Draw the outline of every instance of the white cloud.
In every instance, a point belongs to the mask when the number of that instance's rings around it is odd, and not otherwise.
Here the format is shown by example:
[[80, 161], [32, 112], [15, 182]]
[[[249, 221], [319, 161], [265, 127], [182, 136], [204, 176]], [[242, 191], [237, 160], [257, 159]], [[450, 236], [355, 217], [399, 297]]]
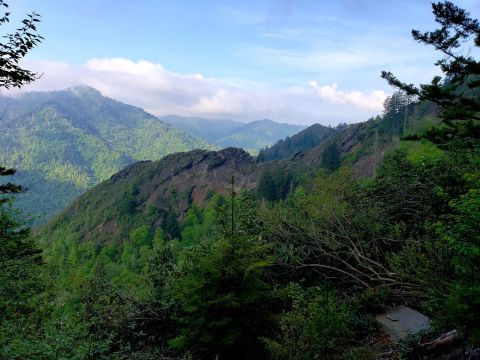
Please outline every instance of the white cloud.
[[382, 111], [384, 101], [388, 94], [381, 90], [374, 90], [368, 93], [363, 93], [359, 91], [353, 91], [347, 92], [338, 90], [338, 85], [335, 83], [328, 85], [321, 86], [315, 81], [310, 81], [309, 85], [315, 90], [319, 97], [326, 101], [336, 104], [345, 105], [352, 105], [356, 107], [368, 109], [376, 111]]
[[80, 84], [90, 85], [105, 95], [142, 108], [157, 115], [175, 114], [187, 116], [197, 116], [213, 118], [230, 118], [243, 121], [265, 118], [294, 123], [310, 123], [317, 122], [333, 125], [339, 122], [354, 122], [363, 121], [381, 109], [381, 105], [386, 94], [382, 91], [363, 93], [359, 91], [339, 91], [336, 84], [323, 86], [319, 86], [317, 82], [310, 82], [310, 86], [297, 85], [288, 88], [274, 89], [254, 83], [242, 85], [238, 83], [209, 78], [201, 74], [182, 74], [171, 72], [159, 64], [143, 60], [137, 62], [121, 58], [94, 58], [79, 66], [75, 66], [63, 63], [46, 61], [24, 64], [29, 68], [44, 74], [41, 79], [23, 89], [27, 91], [36, 90], [56, 90]]

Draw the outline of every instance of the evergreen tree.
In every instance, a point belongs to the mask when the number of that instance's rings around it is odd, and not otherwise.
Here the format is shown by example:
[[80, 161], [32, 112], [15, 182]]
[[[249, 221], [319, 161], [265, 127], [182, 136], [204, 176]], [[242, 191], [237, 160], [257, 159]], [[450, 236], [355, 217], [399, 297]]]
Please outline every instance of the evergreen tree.
[[423, 44], [430, 45], [443, 54], [443, 58], [436, 63], [445, 75], [444, 80], [439, 76], [434, 77], [430, 84], [423, 84], [419, 86], [402, 82], [390, 72], [383, 71], [382, 76], [391, 85], [403, 91], [408, 95], [417, 97], [421, 100], [431, 101], [439, 105], [442, 109], [441, 116], [444, 126], [434, 128], [427, 132], [425, 137], [444, 148], [448, 148], [450, 144], [454, 146], [473, 149], [478, 147], [480, 136], [480, 99], [479, 95], [480, 85], [480, 63], [471, 56], [469, 49], [462, 53], [466, 42], [473, 41], [473, 46], [480, 47], [480, 24], [478, 20], [471, 18], [467, 11], [458, 7], [448, 0], [431, 4], [436, 21], [441, 27], [431, 32], [421, 32], [417, 30], [412, 30], [412, 35], [415, 40]]
[[163, 222], [162, 227], [165, 233], [169, 239], [179, 239], [181, 234], [180, 227], [177, 220], [177, 216], [174, 210], [173, 209], [169, 209], [165, 214]]
[[341, 159], [340, 152], [336, 143], [334, 142], [333, 142], [327, 146], [324, 151], [322, 158], [322, 166], [329, 171], [333, 172], [334, 171], [338, 169], [341, 165]]
[[[41, 252], [29, 237], [29, 229], [23, 227], [13, 206], [13, 194], [20, 191], [20, 186], [8, 183], [0, 187], [0, 314], [0, 356], [17, 352], [23, 353], [23, 340], [30, 335], [34, 335], [37, 330], [33, 318], [38, 307], [36, 296], [43, 290], [39, 267], [42, 262]], [[15, 171], [2, 168], [0, 172], [0, 176], [12, 175]]]
[[272, 294], [272, 286], [266, 279], [267, 268], [273, 263], [272, 245], [264, 241], [260, 235], [260, 220], [257, 213], [258, 205], [249, 199], [238, 198], [233, 190], [230, 197], [224, 204], [222, 224], [223, 231], [215, 238], [211, 238], [185, 250], [180, 268], [180, 275], [172, 285], [173, 298], [179, 307], [180, 334], [169, 343], [176, 349], [183, 351], [193, 351], [195, 358], [246, 359], [265, 358], [264, 350], [259, 337], [266, 334], [266, 330], [271, 324], [271, 314], [269, 310]]
[[[437, 303], [441, 305], [443, 314], [442, 319], [445, 325], [458, 327], [475, 342], [480, 338], [480, 332], [477, 320], [480, 316], [480, 308], [478, 279], [480, 212], [479, 171], [480, 111], [480, 63], [471, 55], [471, 49], [465, 50], [465, 44], [469, 42], [480, 48], [480, 21], [473, 19], [467, 11], [458, 7], [448, 0], [432, 4], [433, 13], [440, 28], [430, 32], [411, 31], [413, 38], [423, 44], [430, 45], [443, 54], [443, 58], [436, 63], [445, 75], [444, 79], [438, 76], [429, 83], [418, 86], [401, 82], [391, 72], [382, 72], [382, 76], [393, 86], [419, 98], [436, 103], [441, 107], [442, 126], [433, 128], [421, 136], [431, 141], [441, 148], [446, 150], [445, 155], [451, 165], [446, 169], [442, 169], [438, 161], [429, 165], [437, 173], [428, 177], [437, 184], [428, 187], [436, 189], [434, 193], [443, 205], [440, 212], [436, 208], [428, 209], [422, 200], [424, 214], [435, 214], [436, 243], [434, 250], [439, 254], [442, 246], [449, 250], [446, 258], [451, 265], [447, 272], [447, 280], [433, 297]], [[449, 186], [439, 186], [439, 180], [449, 175], [454, 177]], [[449, 187], [455, 189], [455, 193], [448, 191]], [[455, 174], [456, 167], [461, 170]], [[411, 139], [421, 138], [417, 135]], [[442, 267], [448, 262], [444, 260]], [[424, 162], [421, 167], [426, 168]]]
[[285, 198], [292, 189], [294, 185], [294, 178], [291, 172], [283, 169], [277, 168], [272, 170], [267, 168], [265, 169], [260, 178], [257, 190], [260, 196], [264, 199], [268, 201], [277, 201]]
[[385, 99], [384, 104], [384, 113], [381, 125], [385, 134], [391, 136], [394, 140], [397, 139], [406, 132], [406, 126], [407, 118], [413, 108], [410, 106], [411, 102], [411, 96], [402, 91], [397, 91]]
[[272, 172], [268, 169], [266, 169], [262, 174], [259, 181], [258, 187], [258, 191], [261, 197], [269, 201], [274, 201], [277, 197], [276, 192], [276, 188]]

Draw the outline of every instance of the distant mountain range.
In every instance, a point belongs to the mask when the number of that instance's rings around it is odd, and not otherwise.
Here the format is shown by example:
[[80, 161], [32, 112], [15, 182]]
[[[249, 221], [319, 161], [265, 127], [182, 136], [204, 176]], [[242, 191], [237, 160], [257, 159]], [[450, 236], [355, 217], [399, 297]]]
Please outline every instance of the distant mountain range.
[[251, 152], [255, 153], [264, 148], [273, 144], [279, 140], [297, 133], [306, 128], [306, 126], [276, 122], [268, 119], [253, 121], [248, 123], [244, 123], [226, 119], [208, 119], [192, 117], [184, 117], [171, 115], [162, 117], [159, 119], [178, 128], [186, 130], [210, 143], [215, 144], [222, 148], [231, 147], [235, 147], [242, 148]]
[[139, 160], [156, 160], [170, 153], [198, 149], [215, 149], [216, 147], [182, 129], [178, 129], [162, 122], [156, 117], [136, 107], [102, 96], [100, 92], [90, 87], [80, 86], [61, 91], [28, 93], [16, 98], [8, 97], [0, 97], [0, 165], [18, 169], [13, 181], [23, 185], [28, 191], [28, 196], [20, 195], [17, 204], [23, 209], [32, 213], [34, 217], [46, 218], [64, 207], [77, 196], [95, 184], [106, 179], [127, 165]]
[[141, 109], [106, 97], [92, 87], [78, 86], [66, 90], [47, 92], [31, 92], [18, 97], [0, 97], [0, 165], [17, 169], [17, 173], [11, 181], [23, 185], [29, 195], [19, 194], [17, 204], [21, 209], [32, 215], [34, 223], [43, 222], [89, 188], [130, 164], [140, 160], [158, 160], [168, 154], [196, 149], [212, 150], [231, 146], [244, 148], [251, 152], [255, 152], [305, 128], [305, 126], [280, 123], [269, 120], [254, 121], [246, 124], [230, 120], [214, 120], [173, 116], [157, 117]]

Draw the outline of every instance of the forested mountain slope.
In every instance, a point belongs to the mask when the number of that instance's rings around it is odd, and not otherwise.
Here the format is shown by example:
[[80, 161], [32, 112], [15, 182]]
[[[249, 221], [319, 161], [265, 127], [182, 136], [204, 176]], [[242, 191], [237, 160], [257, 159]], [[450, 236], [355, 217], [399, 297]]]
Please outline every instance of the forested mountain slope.
[[127, 239], [132, 228], [147, 223], [155, 227], [162, 227], [173, 238], [178, 236], [176, 225], [172, 227], [187, 211], [194, 204], [203, 207], [214, 194], [228, 195], [229, 189], [229, 182], [233, 176], [236, 180], [235, 189], [250, 190], [255, 187], [259, 174], [254, 158], [240, 148], [228, 148], [216, 152], [201, 150], [171, 154], [158, 161], [143, 161], [132, 164], [78, 198], [67, 208], [42, 229], [42, 234], [49, 234], [54, 243], [66, 234], [73, 234], [80, 241], [118, 242]]
[[[82, 229], [83, 238], [87, 241], [94, 239], [111, 238], [113, 233], [100, 234], [101, 229], [110, 229], [121, 237], [128, 237], [130, 226], [148, 223], [157, 227], [164, 223], [166, 215], [177, 220], [181, 219], [192, 205], [204, 206], [209, 198], [215, 194], [228, 195], [230, 178], [235, 177], [235, 190], [258, 190], [260, 195], [270, 200], [277, 200], [282, 198], [304, 179], [314, 176], [317, 170], [321, 168], [334, 171], [344, 164], [352, 167], [356, 177], [372, 177], [386, 150], [400, 146], [396, 124], [404, 122], [404, 113], [392, 114], [388, 112], [383, 116], [360, 123], [343, 127], [311, 149], [297, 152], [294, 156], [283, 160], [264, 162], [259, 161], [240, 148], [227, 148], [217, 152], [197, 150], [172, 154], [158, 161], [145, 161], [136, 163], [129, 166], [98, 185], [77, 199], [64, 211], [41, 231], [50, 233], [45, 239], [61, 239], [63, 236], [52, 236], [52, 232], [68, 233], [68, 229]], [[412, 110], [408, 119], [410, 128], [419, 128], [433, 121], [427, 116], [417, 117]], [[418, 113], [425, 114], [431, 113], [431, 105], [415, 104]], [[274, 193], [276, 197], [269, 199], [267, 193]], [[129, 219], [119, 228], [119, 222]], [[413, 149], [418, 153], [422, 147]]]
[[252, 151], [258, 151], [258, 150], [274, 143], [279, 140], [296, 133], [306, 127], [302, 125], [295, 125], [284, 123], [278, 123], [274, 121], [266, 119], [255, 121], [245, 124], [219, 139], [215, 143], [223, 147], [230, 146], [243, 148]]
[[279, 140], [292, 135], [305, 128], [305, 125], [297, 125], [284, 123], [280, 123], [266, 119], [243, 123], [226, 119], [221, 120], [174, 116], [165, 116], [160, 119], [177, 127], [186, 130], [210, 143], [218, 145], [222, 148], [231, 147], [238, 147], [254, 153], [265, 147], [273, 144]]
[[335, 131], [333, 128], [324, 126], [319, 124], [313, 124], [307, 128], [293, 135], [280, 140], [274, 144], [260, 151], [258, 157], [260, 161], [268, 161], [286, 159], [301, 151], [309, 150], [318, 145]]
[[[249, 342], [248, 349], [264, 359], [267, 350], [275, 354], [277, 344], [288, 348], [288, 330], [279, 327], [273, 314], [280, 316], [279, 321], [301, 321], [288, 326], [302, 327], [304, 323], [316, 328], [343, 329], [332, 337], [330, 329], [319, 340], [309, 338], [309, 342], [318, 342], [322, 352], [348, 351], [366, 340], [365, 334], [378, 332], [371, 320], [377, 310], [345, 300], [347, 292], [369, 296], [371, 289], [386, 291], [379, 298], [389, 304], [410, 290], [408, 281], [414, 281], [409, 261], [422, 261], [436, 269], [428, 243], [418, 254], [409, 252], [413, 242], [399, 245], [397, 237], [424, 236], [423, 220], [436, 221], [436, 212], [447, 211], [436, 186], [443, 186], [449, 191], [456, 191], [457, 167], [443, 172], [444, 167], [452, 166], [439, 151], [420, 141], [402, 142], [400, 136], [433, 124], [435, 109], [429, 104], [414, 103], [399, 109], [386, 109], [384, 116], [342, 128], [313, 148], [283, 160], [260, 162], [241, 149], [229, 148], [219, 151], [196, 150], [168, 155], [160, 160], [134, 163], [88, 191], [46, 225], [36, 230], [34, 238], [42, 245], [49, 272], [62, 292], [59, 307], [73, 323], [83, 324], [85, 318], [103, 322], [110, 332], [120, 332], [112, 338], [96, 340], [112, 351], [120, 343], [133, 344], [133, 351], [167, 351], [173, 354], [193, 348], [202, 359], [217, 351], [230, 355], [241, 353], [235, 346]], [[305, 294], [299, 286], [288, 287], [298, 277], [304, 286], [322, 287], [326, 278], [336, 282], [327, 304], [322, 291]], [[79, 313], [74, 310], [82, 296], [100, 303], [109, 313]], [[328, 323], [310, 302], [311, 296], [337, 316], [334, 323]], [[233, 347], [202, 337], [205, 332], [221, 339], [242, 334]], [[308, 305], [306, 309], [320, 318], [309, 319], [289, 296]], [[352, 358], [368, 358], [370, 350], [361, 348]], [[259, 333], [277, 337], [265, 338], [266, 347], [259, 346]], [[254, 321], [261, 321], [253, 333], [246, 332]], [[117, 315], [118, 323], [109, 323], [111, 313]], [[357, 326], [354, 340], [346, 333]], [[414, 274], [424, 281], [431, 278], [422, 273]], [[308, 268], [321, 270], [322, 279]], [[137, 330], [124, 333], [125, 325]], [[219, 325], [209, 329], [213, 318]], [[372, 179], [367, 182], [357, 181], [359, 177]], [[363, 247], [351, 249], [352, 242]], [[377, 167], [386, 158], [377, 175]], [[392, 150], [403, 148], [404, 154]], [[203, 311], [214, 311], [206, 317]], [[361, 319], [355, 326], [352, 319]], [[325, 337], [334, 341], [325, 344]]]
[[183, 130], [178, 129], [166, 124], [139, 108], [125, 104], [103, 96], [93, 88], [81, 86], [61, 91], [28, 93], [18, 97], [0, 97], [0, 162], [3, 166], [12, 167], [18, 170], [13, 180], [27, 188], [28, 196], [19, 195], [18, 206], [41, 220], [44, 214], [47, 218], [67, 204], [82, 192], [133, 162], [146, 159], [158, 159], [170, 153], [200, 148], [212, 150], [213, 146]]

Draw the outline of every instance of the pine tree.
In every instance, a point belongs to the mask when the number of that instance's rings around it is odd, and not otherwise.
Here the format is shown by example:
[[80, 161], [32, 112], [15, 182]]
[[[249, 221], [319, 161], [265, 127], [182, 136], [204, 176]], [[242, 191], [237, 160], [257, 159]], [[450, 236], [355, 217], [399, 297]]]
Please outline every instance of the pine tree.
[[179, 335], [170, 341], [171, 347], [184, 351], [188, 350], [193, 352], [195, 358], [246, 359], [265, 358], [264, 349], [259, 337], [265, 335], [265, 329], [271, 325], [271, 314], [268, 309], [271, 305], [272, 286], [267, 280], [266, 273], [273, 262], [272, 245], [262, 239], [258, 205], [251, 199], [236, 194], [231, 181], [232, 188], [231, 195], [224, 204], [220, 221], [222, 229], [217, 237], [208, 239], [183, 251], [180, 275], [172, 285], [172, 294], [179, 308], [181, 328]]
[[276, 188], [272, 172], [268, 169], [265, 169], [260, 178], [258, 188], [259, 195], [263, 198], [269, 201], [274, 201], [277, 197], [276, 192]]
[[336, 143], [334, 142], [333, 142], [326, 147], [322, 157], [322, 166], [329, 171], [332, 172], [338, 169], [341, 165], [341, 159], [340, 152]]
[[383, 71], [382, 76], [391, 85], [403, 91], [408, 95], [436, 103], [442, 108], [441, 116], [444, 127], [437, 127], [430, 130], [423, 136], [443, 148], [478, 148], [480, 136], [480, 99], [479, 95], [480, 87], [480, 63], [471, 56], [469, 49], [465, 50], [465, 44], [472, 41], [474, 47], [480, 47], [480, 24], [478, 20], [471, 18], [467, 11], [458, 7], [449, 1], [432, 3], [433, 14], [440, 28], [430, 32], [421, 32], [417, 30], [412, 30], [413, 38], [420, 43], [432, 46], [443, 54], [443, 58], [436, 63], [445, 75], [443, 79], [439, 76], [434, 77], [430, 84], [423, 84], [419, 86], [405, 83], [396, 78], [391, 72]]

